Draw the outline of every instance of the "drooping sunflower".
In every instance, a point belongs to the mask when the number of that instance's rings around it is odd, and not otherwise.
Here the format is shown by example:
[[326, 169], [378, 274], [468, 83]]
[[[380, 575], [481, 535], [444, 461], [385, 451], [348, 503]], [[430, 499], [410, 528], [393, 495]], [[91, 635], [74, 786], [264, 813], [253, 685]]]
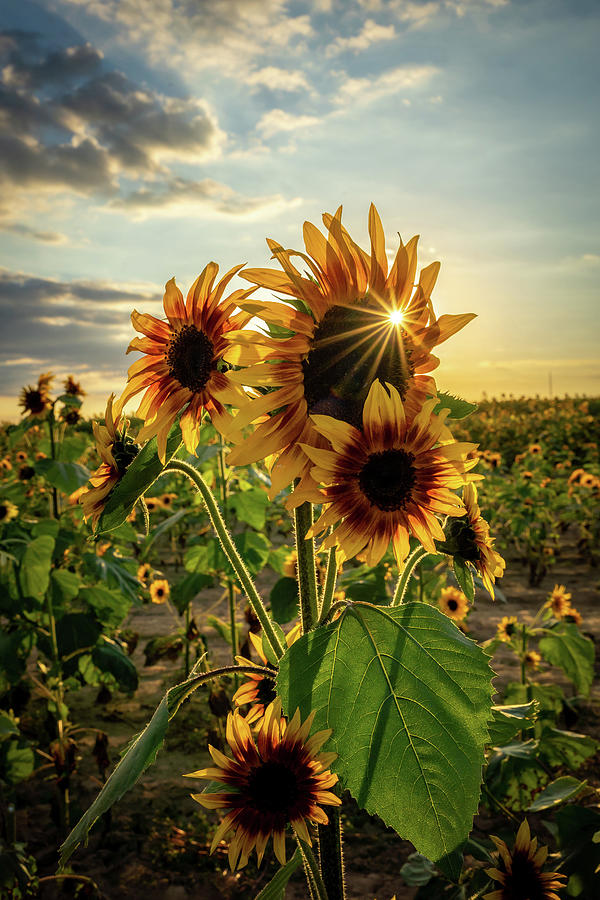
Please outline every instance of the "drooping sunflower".
[[466, 617], [469, 610], [468, 600], [465, 594], [454, 586], [449, 586], [442, 589], [438, 602], [439, 608], [449, 617], [458, 622], [462, 622]]
[[561, 900], [556, 891], [564, 888], [565, 876], [555, 872], [543, 873], [542, 868], [548, 855], [548, 848], [544, 846], [537, 847], [537, 838], [532, 838], [526, 818], [519, 827], [512, 853], [505, 842], [493, 835], [489, 835], [498, 849], [500, 868], [487, 869], [485, 873], [502, 886], [500, 888], [484, 895], [484, 900]]
[[160, 579], [158, 580], [154, 580], [150, 585], [150, 596], [153, 603], [158, 604], [164, 603], [170, 597], [170, 587], [169, 582], [165, 579]]
[[[231, 465], [243, 465], [266, 457], [271, 461], [272, 497], [297, 478], [302, 478], [302, 488], [314, 488], [310, 474], [311, 463], [299, 446], [303, 443], [322, 448], [327, 446], [309, 418], [313, 414], [326, 414], [360, 427], [362, 407], [370, 386], [376, 378], [393, 385], [403, 399], [418, 406], [435, 391], [435, 382], [428, 375], [440, 362], [430, 351], [471, 321], [473, 314], [435, 316], [430, 298], [440, 267], [436, 261], [422, 270], [415, 289], [417, 236], [401, 246], [389, 271], [383, 227], [376, 209], [372, 204], [369, 213], [370, 254], [357, 246], [341, 223], [341, 206], [335, 214], [322, 216], [328, 233], [325, 237], [311, 222], [304, 223], [305, 253], [285, 249], [272, 239], [266, 242], [283, 270], [247, 269], [241, 276], [260, 286], [291, 298], [291, 304], [255, 301], [243, 304], [244, 308], [279, 330], [277, 336], [247, 332], [230, 336], [238, 342], [230, 361], [249, 367], [231, 377], [267, 392], [250, 402], [235, 418], [240, 427], [259, 421], [253, 433], [229, 453]], [[299, 257], [309, 270], [307, 277], [293, 264], [292, 257]]]
[[49, 392], [51, 383], [55, 376], [51, 373], [45, 373], [39, 376], [37, 386], [33, 386], [29, 385], [22, 388], [19, 401], [23, 414], [27, 413], [31, 416], [41, 415], [49, 409], [51, 405], [51, 401], [49, 397]]
[[570, 606], [566, 613], [564, 618], [566, 622], [575, 624], [579, 626], [583, 623], [583, 618], [580, 612], [574, 607]]
[[503, 575], [506, 564], [504, 560], [493, 547], [495, 539], [491, 537], [488, 522], [482, 518], [477, 500], [477, 486], [470, 482], [463, 487], [462, 497], [467, 513], [462, 520], [449, 523], [444, 544], [440, 549], [458, 556], [473, 566], [481, 578], [490, 595], [494, 599], [494, 581]]
[[86, 393], [82, 388], [80, 383], [76, 381], [72, 375], [69, 375], [64, 382], [63, 387], [65, 393], [72, 396], [77, 397], [84, 397]]
[[19, 512], [18, 507], [14, 505], [14, 504], [7, 500], [2, 500], [4, 501], [0, 501], [0, 523], [9, 521], [16, 518]]
[[516, 616], [503, 616], [497, 627], [497, 636], [501, 641], [510, 642], [513, 637], [516, 633], [516, 629], [518, 624], [518, 620]]
[[444, 424], [448, 409], [437, 415], [433, 413], [438, 398], [427, 400], [416, 415], [409, 417], [399, 392], [390, 384], [383, 386], [376, 380], [371, 387], [363, 409], [362, 429], [328, 416], [312, 416], [316, 431], [330, 442], [331, 449], [323, 449], [303, 444], [303, 450], [314, 464], [311, 473], [315, 483], [325, 486], [308, 497], [314, 501], [325, 504], [326, 508], [309, 533], [317, 534], [332, 526], [336, 526], [322, 544], [322, 550], [337, 545], [346, 560], [360, 553], [370, 567], [378, 564], [391, 542], [398, 566], [402, 568], [409, 551], [409, 538], [411, 534], [430, 552], [436, 552], [434, 540], [445, 537], [437, 516], [463, 516], [466, 511], [462, 501], [453, 490], [480, 476], [467, 474], [478, 462], [466, 458], [473, 444], [454, 442]]
[[[238, 706], [249, 705], [252, 706], [244, 719], [250, 724], [260, 722], [264, 717], [266, 708], [277, 698], [273, 679], [256, 674], [246, 673], [246, 680], [238, 689], [233, 696], [233, 701]], [[248, 636], [257, 654], [263, 665], [267, 666], [268, 662], [263, 645], [262, 636], [250, 632]], [[286, 635], [286, 643], [289, 648], [301, 634], [301, 624], [296, 624]], [[237, 655], [236, 660], [242, 665], [253, 665], [252, 661]]]
[[229, 430], [232, 419], [223, 404], [242, 405], [247, 399], [242, 387], [231, 380], [225, 360], [233, 345], [226, 340], [226, 335], [243, 328], [252, 316], [246, 312], [234, 313], [239, 303], [248, 298], [255, 288], [235, 291], [223, 300], [226, 287], [242, 266], [238, 265], [225, 274], [215, 286], [218, 264], [210, 262], [189, 289], [186, 302], [174, 279], [167, 282], [163, 302], [166, 321], [134, 311], [131, 316], [133, 327], [145, 336], [132, 339], [127, 352], [140, 351], [145, 355], [129, 367], [127, 384], [120, 401], [122, 406], [136, 394], [146, 391], [136, 414], [146, 421], [137, 438], [143, 442], [156, 435], [160, 458], [164, 461], [168, 433], [178, 413], [185, 409], [180, 422], [186, 448], [191, 454], [196, 451], [203, 412], [207, 411], [214, 425], [223, 433]]
[[330, 790], [339, 778], [327, 769], [336, 758], [336, 753], [318, 753], [331, 734], [330, 730], [320, 731], [309, 737], [314, 716], [312, 712], [303, 724], [298, 710], [289, 723], [282, 718], [280, 701], [276, 700], [268, 706], [255, 742], [248, 723], [237, 710], [227, 716], [226, 737], [235, 758], [231, 759], [212, 746], [208, 748], [215, 765], [192, 773], [188, 776], [215, 781], [224, 788], [220, 793], [205, 792], [191, 796], [207, 809], [222, 809], [228, 811], [212, 839], [211, 853], [225, 836], [233, 832], [229, 847], [229, 863], [232, 870], [245, 866], [254, 847], [260, 864], [269, 839], [272, 835], [275, 855], [281, 864], [285, 864], [285, 833], [287, 825], [291, 825], [302, 840], [311, 843], [307, 822], [327, 824], [328, 818], [321, 806], [340, 806], [341, 800]]
[[149, 578], [153, 571], [152, 566], [148, 563], [144, 563], [139, 566], [136, 574], [138, 580], [143, 587], [146, 587], [148, 578]]
[[568, 612], [571, 607], [571, 602], [572, 594], [566, 591], [565, 585], [555, 584], [555, 585], [548, 599], [547, 604], [556, 618], [563, 618]]
[[107, 402], [104, 425], [94, 422], [92, 426], [96, 442], [96, 448], [102, 460], [101, 464], [91, 477], [89, 483], [90, 487], [86, 487], [78, 499], [82, 506], [85, 520], [92, 518], [93, 527], [96, 526], [111, 491], [124, 475], [127, 468], [137, 454], [138, 448], [130, 437], [126, 436], [126, 423], [122, 423], [121, 406], [113, 408], [114, 394], [111, 394]]

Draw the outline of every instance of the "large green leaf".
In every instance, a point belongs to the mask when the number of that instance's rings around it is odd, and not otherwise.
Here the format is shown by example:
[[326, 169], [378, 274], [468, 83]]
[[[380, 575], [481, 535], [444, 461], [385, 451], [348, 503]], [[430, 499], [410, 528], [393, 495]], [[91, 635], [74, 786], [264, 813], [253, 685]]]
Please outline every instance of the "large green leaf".
[[48, 587], [55, 540], [51, 535], [41, 535], [30, 542], [21, 560], [19, 576], [23, 594], [27, 597], [33, 597], [38, 600], [42, 600]]
[[104, 636], [104, 642], [100, 645], [95, 647], [92, 652], [92, 661], [101, 671], [110, 673], [116, 680], [122, 690], [129, 692], [136, 691], [138, 684], [138, 675], [135, 666], [115, 641]]
[[272, 616], [277, 623], [285, 624], [295, 619], [299, 613], [298, 583], [295, 578], [287, 577], [282, 577], [275, 584], [270, 593], [270, 603]]
[[246, 523], [256, 530], [260, 530], [265, 526], [266, 510], [269, 503], [266, 492], [261, 488], [252, 488], [245, 491], [239, 491], [229, 497], [227, 501], [227, 508], [235, 514], [236, 519]]
[[547, 631], [545, 635], [539, 642], [539, 650], [546, 661], [561, 668], [582, 694], [588, 695], [592, 684], [594, 672], [594, 647], [591, 640], [583, 636], [575, 624], [562, 623], [555, 628]]
[[460, 869], [457, 853], [469, 834], [478, 802], [492, 691], [489, 657], [438, 610], [426, 604], [412, 603], [389, 609], [358, 602], [348, 607], [334, 623], [304, 636], [292, 645], [281, 660], [277, 685], [286, 712], [291, 715], [298, 707], [303, 718], [315, 711], [314, 729], [331, 728], [333, 732], [326, 748], [339, 753], [333, 767], [342, 783], [368, 812], [376, 814], [454, 878]]
[[530, 812], [537, 812], [557, 807], [567, 800], [572, 799], [580, 793], [587, 783], [586, 781], [581, 781], [572, 776], [561, 776], [544, 787], [535, 798], [528, 808]]
[[489, 727], [489, 742], [491, 746], [501, 746], [506, 744], [521, 731], [529, 729], [533, 726], [537, 718], [538, 706], [536, 700], [525, 704], [497, 706], [492, 707], [492, 717]]
[[439, 401], [434, 410], [435, 415], [440, 413], [443, 409], [450, 409], [450, 418], [455, 419], [461, 419], [465, 418], [474, 412], [477, 408], [477, 404], [472, 403], [449, 393], [443, 392], [437, 394]]
[[[152, 438], [141, 450], [129, 466], [123, 477], [117, 484], [109, 496], [97, 526], [96, 533], [100, 534], [115, 529], [124, 522], [139, 498], [145, 494], [164, 469], [164, 465], [159, 458], [156, 438]], [[170, 431], [167, 443], [165, 462], [169, 462], [181, 445], [181, 434], [178, 424], [175, 424]]]
[[90, 474], [89, 470], [85, 467], [77, 463], [48, 459], [47, 458], [36, 461], [35, 466], [36, 473], [43, 476], [54, 487], [66, 494], [71, 494], [89, 480]]

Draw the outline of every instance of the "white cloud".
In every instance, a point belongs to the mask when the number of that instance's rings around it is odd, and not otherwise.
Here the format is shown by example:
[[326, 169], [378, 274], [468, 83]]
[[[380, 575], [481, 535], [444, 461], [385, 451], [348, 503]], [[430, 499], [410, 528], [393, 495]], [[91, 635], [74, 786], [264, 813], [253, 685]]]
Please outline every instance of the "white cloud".
[[439, 69], [430, 65], [421, 65], [419, 66], [401, 66], [373, 78], [365, 77], [352, 78], [343, 73], [343, 80], [339, 87], [335, 100], [338, 105], [350, 103], [364, 103], [371, 102], [383, 96], [395, 93], [402, 90], [410, 90], [426, 85], [439, 73]]
[[387, 26], [381, 25], [371, 19], [366, 19], [360, 32], [354, 36], [346, 37], [337, 37], [333, 43], [327, 48], [327, 56], [333, 56], [345, 51], [351, 50], [356, 53], [367, 48], [373, 44], [394, 39], [397, 35], [393, 23]]
[[263, 115], [257, 124], [256, 128], [266, 140], [277, 133], [286, 132], [291, 132], [303, 129], [308, 129], [320, 123], [320, 118], [310, 115], [295, 115], [287, 112], [281, 109], [273, 109]]
[[290, 92], [295, 92], [305, 90], [310, 91], [310, 86], [304, 73], [299, 70], [292, 70], [280, 68], [273, 66], [268, 66], [247, 75], [245, 80], [247, 84], [257, 87], [265, 87], [271, 90], [276, 90]]

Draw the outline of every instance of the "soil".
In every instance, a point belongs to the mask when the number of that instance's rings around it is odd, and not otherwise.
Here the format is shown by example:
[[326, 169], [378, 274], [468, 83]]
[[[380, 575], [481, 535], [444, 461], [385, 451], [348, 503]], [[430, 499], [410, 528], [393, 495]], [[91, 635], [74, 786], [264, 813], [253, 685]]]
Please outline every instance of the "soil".
[[[253, 898], [278, 869], [267, 853], [260, 870], [251, 861], [241, 873], [228, 872], [225, 847], [218, 847], [214, 857], [208, 854], [216, 817], [203, 811], [190, 797], [190, 786], [181, 775], [207, 764], [207, 731], [212, 743], [218, 742], [225, 719], [218, 720], [208, 711], [206, 688], [201, 689], [183, 706], [171, 724], [164, 749], [136, 785], [91, 832], [88, 847], [80, 848], [71, 859], [72, 870], [94, 880], [99, 896], [119, 900], [163, 900]], [[98, 688], [85, 687], [68, 695], [72, 719], [88, 729], [77, 734], [79, 762], [71, 781], [71, 822], [75, 822], [96, 796], [101, 782], [92, 750], [98, 729], [109, 737], [110, 773], [120, 751], [148, 722], [166, 689], [184, 678], [181, 659], [144, 667], [143, 647], [151, 638], [169, 633], [174, 624], [167, 606], [150, 605], [133, 610], [126, 627], [140, 636], [133, 658], [140, 674], [140, 686], [132, 698], [116, 693], [103, 703], [98, 698]], [[508, 601], [494, 601], [480, 592], [468, 621], [471, 636], [477, 640], [489, 639], [503, 615], [532, 616], [556, 583], [566, 584], [583, 618], [582, 630], [596, 641], [600, 639], [600, 570], [590, 568], [567, 542], [556, 565], [538, 588], [527, 585], [527, 570], [517, 561], [509, 562], [501, 587]], [[405, 887], [399, 870], [414, 848], [377, 820], [362, 814], [350, 799], [344, 804], [345, 854], [349, 900], [411, 900], [417, 889]], [[58, 833], [56, 810], [57, 790], [53, 770], [46, 769], [18, 787], [18, 837], [36, 857], [40, 877], [56, 872]], [[226, 603], [218, 591], [206, 592], [193, 609], [195, 621], [208, 638], [211, 664], [227, 663], [229, 648], [206, 623], [208, 614], [226, 616]], [[596, 682], [576, 728], [600, 739], [600, 685]], [[493, 659], [497, 689], [519, 677], [518, 668], [507, 648], [501, 647]], [[74, 891], [75, 881], [43, 882], [39, 896], [51, 899]], [[309, 896], [301, 869], [293, 878], [286, 895], [291, 900], [300, 900]], [[587, 763], [585, 775], [596, 787], [600, 781], [599, 756]], [[560, 682], [568, 696], [574, 689], [554, 673], [542, 674], [540, 681]], [[489, 819], [475, 818], [475, 830], [487, 835], [491, 827]], [[248, 629], [240, 616], [240, 628]]]

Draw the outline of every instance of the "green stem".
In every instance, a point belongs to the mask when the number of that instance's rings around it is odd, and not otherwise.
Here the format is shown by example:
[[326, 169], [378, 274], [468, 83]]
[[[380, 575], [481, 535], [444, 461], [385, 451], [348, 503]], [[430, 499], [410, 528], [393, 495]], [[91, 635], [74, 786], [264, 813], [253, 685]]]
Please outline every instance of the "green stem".
[[410, 578], [416, 566], [427, 556], [429, 551], [422, 547], [418, 547], [407, 559], [404, 570], [399, 577], [391, 603], [391, 606], [399, 605], [403, 602], [408, 586]]
[[[52, 406], [49, 411], [47, 420], [48, 422], [50, 441], [51, 459], [56, 460], [56, 448], [54, 432], [54, 410]], [[57, 487], [52, 486], [52, 502], [53, 516], [56, 520], [59, 518], [58, 497]]]
[[341, 818], [339, 808], [328, 809], [329, 824], [318, 826], [321, 868], [323, 879], [329, 900], [345, 900], [346, 895], [345, 890], [344, 865], [342, 847], [342, 833]]
[[337, 577], [336, 548], [334, 545], [329, 551], [327, 565], [325, 582], [322, 593], [319, 611], [319, 621], [322, 622], [327, 616], [331, 608], [336, 585]]
[[223, 549], [245, 592], [251, 607], [259, 620], [266, 638], [278, 659], [283, 656], [285, 649], [275, 631], [273, 625], [261, 598], [253, 583], [245, 564], [231, 538], [212, 492], [196, 468], [180, 460], [171, 460], [164, 469], [184, 473], [194, 484], [202, 496], [209, 517]]
[[330, 900], [315, 856], [311, 846], [299, 837], [296, 832], [296, 838], [302, 855], [306, 873], [310, 888], [315, 900]]
[[305, 537], [313, 523], [313, 511], [311, 502], [305, 502], [294, 510], [295, 536], [296, 541], [297, 563], [302, 632], [307, 633], [317, 624], [318, 618], [316, 573], [315, 562], [314, 539]]
[[[65, 743], [65, 723], [63, 717], [64, 695], [64, 688], [62, 674], [62, 668], [57, 639], [56, 623], [50, 589], [47, 591], [46, 598], [53, 661], [56, 668], [58, 681], [58, 688], [56, 701], [57, 705], [57, 729], [59, 745], [62, 753]], [[63, 829], [66, 835], [69, 829], [69, 821], [70, 817], [68, 781], [62, 793], [61, 812]]]
[[[236, 601], [234, 587], [229, 577], [227, 581], [231, 638], [232, 656], [234, 663], [238, 653], [239, 645], [236, 618]], [[219, 468], [219, 483], [220, 487], [224, 521], [227, 523], [227, 484], [224, 453], [224, 447], [222, 439], [218, 456]]]
[[190, 648], [189, 633], [191, 618], [191, 602], [188, 602], [185, 611], [185, 666], [186, 678], [190, 670]]

